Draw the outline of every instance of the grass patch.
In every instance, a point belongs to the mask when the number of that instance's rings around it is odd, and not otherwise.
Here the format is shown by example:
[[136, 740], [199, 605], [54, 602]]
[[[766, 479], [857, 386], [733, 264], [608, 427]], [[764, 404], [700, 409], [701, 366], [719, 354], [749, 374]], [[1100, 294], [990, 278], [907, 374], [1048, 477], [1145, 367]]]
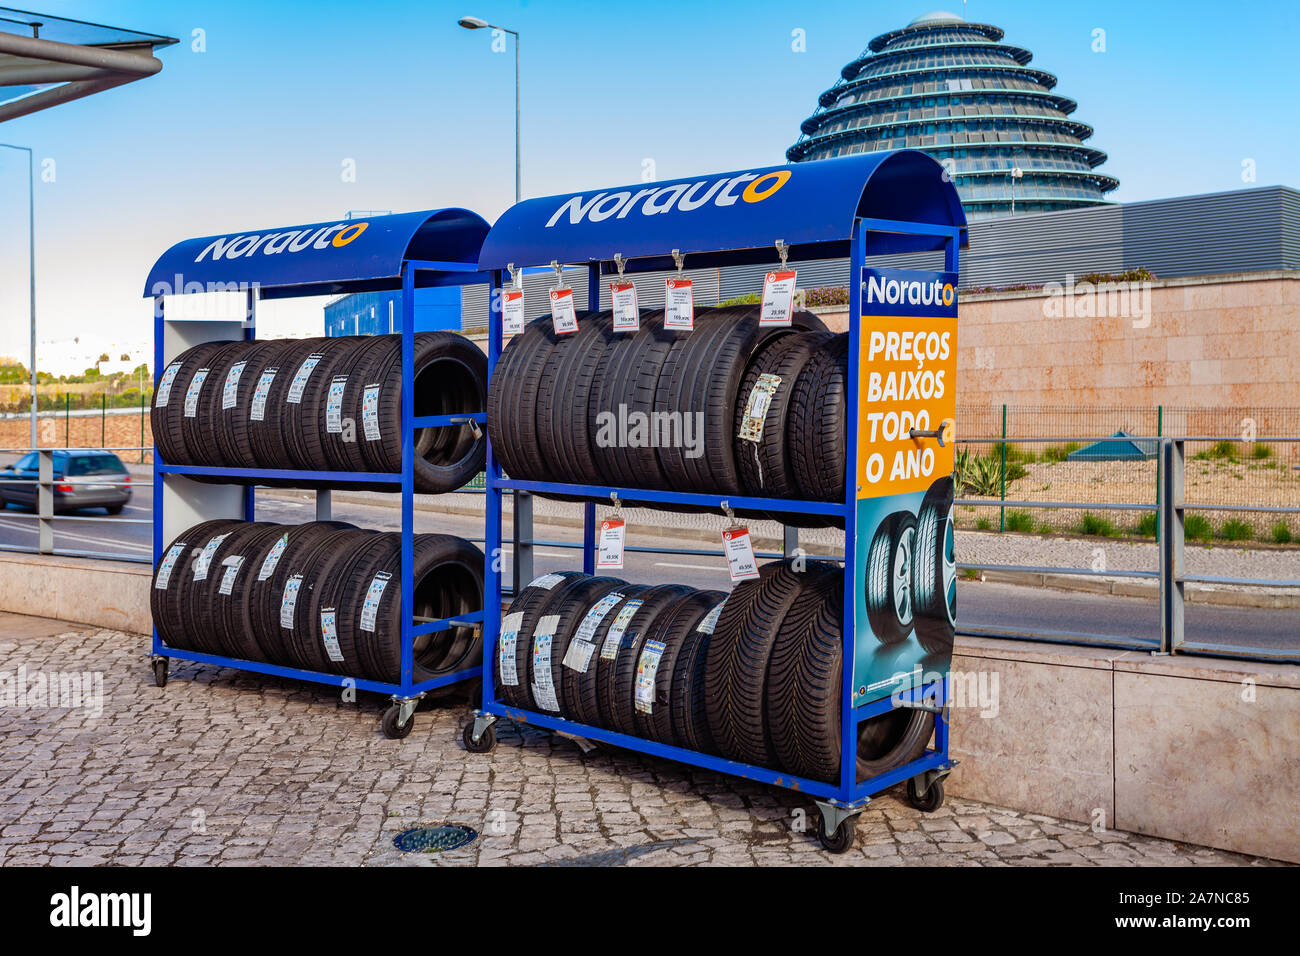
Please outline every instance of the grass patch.
[[963, 576], [965, 580], [978, 580], [980, 572], [976, 569], [972, 568], [968, 568], [963, 571]]
[[982, 531], [987, 531], [991, 530], [991, 521], [986, 517], [979, 517], [976, 522], [976, 529]]
[[1187, 515], [1185, 521], [1185, 538], [1190, 540], [1207, 541], [1212, 538], [1212, 527], [1210, 521], [1202, 515], [1198, 514]]
[[1070, 442], [1060, 446], [1053, 445], [1045, 448], [1042, 453], [1042, 460], [1049, 462], [1062, 462], [1068, 459], [1068, 455], [1080, 449], [1083, 446], [1077, 442]]
[[1108, 519], [1085, 512], [1082, 516], [1076, 528], [1080, 534], [1091, 536], [1113, 537], [1118, 536], [1119, 532], [1115, 525]]
[[1254, 529], [1250, 524], [1239, 519], [1231, 519], [1223, 523], [1217, 535], [1224, 540], [1233, 541], [1251, 540], [1254, 536]]
[[1294, 540], [1292, 532], [1285, 521], [1279, 521], [1271, 528], [1271, 540], [1277, 544], [1286, 544], [1290, 543]]
[[1236, 459], [1236, 443], [1229, 440], [1220, 440], [1210, 447], [1195, 454], [1193, 458], [1199, 460], [1216, 460], [1231, 461]]
[[1267, 459], [1272, 458], [1274, 453], [1272, 448], [1265, 443], [1254, 443], [1252, 447], [1250, 457], [1257, 460]]
[[1154, 512], [1146, 512], [1141, 516], [1134, 529], [1134, 533], [1140, 536], [1155, 538], [1158, 525], [1158, 515]]
[[1028, 533], [1034, 530], [1035, 523], [1032, 515], [1026, 510], [1013, 509], [1007, 512], [1005, 518], [1005, 527], [1007, 531]]

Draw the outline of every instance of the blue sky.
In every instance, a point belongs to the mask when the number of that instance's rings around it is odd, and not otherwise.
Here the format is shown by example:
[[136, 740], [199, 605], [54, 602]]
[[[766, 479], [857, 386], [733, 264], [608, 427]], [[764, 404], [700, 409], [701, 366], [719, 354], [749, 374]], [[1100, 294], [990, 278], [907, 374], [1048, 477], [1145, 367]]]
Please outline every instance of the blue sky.
[[[149, 309], [137, 297], [150, 264], [168, 245], [184, 237], [332, 218], [352, 209], [406, 210], [462, 204], [493, 220], [513, 199], [513, 50], [493, 54], [489, 32], [460, 30], [456, 18], [470, 13], [522, 31], [523, 194], [531, 196], [640, 180], [647, 159], [660, 179], [779, 162], [820, 93], [872, 37], [932, 9], [893, 2], [712, 2], [598, 3], [480, 0], [445, 2], [187, 2], [183, 0], [25, 1], [44, 12], [176, 36], [182, 43], [162, 51], [163, 72], [154, 78], [0, 125], [0, 140], [28, 145], [54, 162], [55, 181], [37, 183], [39, 310], [42, 340], [115, 329], [147, 336]], [[1035, 65], [1059, 76], [1058, 91], [1079, 101], [1075, 116], [1098, 130], [1091, 143], [1111, 155], [1102, 169], [1122, 181], [1112, 198], [1125, 201], [1300, 181], [1293, 42], [1300, 24], [1300, 5], [1293, 2], [972, 2], [963, 15], [1005, 28], [1007, 41], [1033, 50]], [[25, 157], [0, 149], [0, 354], [26, 354], [26, 220]], [[272, 317], [280, 328], [320, 329], [315, 303]], [[1254, 160], [1256, 183], [1242, 182], [1242, 162]], [[795, 29], [805, 31], [806, 53], [791, 50]], [[356, 182], [342, 182], [342, 164], [355, 160]], [[1105, 30], [1105, 52], [1093, 52], [1096, 29]], [[205, 53], [192, 49], [195, 29], [204, 31]]]

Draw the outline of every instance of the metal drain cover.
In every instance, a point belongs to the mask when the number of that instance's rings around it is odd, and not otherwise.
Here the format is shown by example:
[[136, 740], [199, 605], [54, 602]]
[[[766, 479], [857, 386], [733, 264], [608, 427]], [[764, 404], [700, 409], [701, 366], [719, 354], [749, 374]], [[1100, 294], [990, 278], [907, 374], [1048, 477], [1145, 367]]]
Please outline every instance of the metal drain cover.
[[413, 828], [402, 832], [393, 841], [395, 847], [404, 852], [413, 852], [434, 853], [458, 849], [471, 843], [478, 837], [478, 831], [464, 825], [442, 824]]

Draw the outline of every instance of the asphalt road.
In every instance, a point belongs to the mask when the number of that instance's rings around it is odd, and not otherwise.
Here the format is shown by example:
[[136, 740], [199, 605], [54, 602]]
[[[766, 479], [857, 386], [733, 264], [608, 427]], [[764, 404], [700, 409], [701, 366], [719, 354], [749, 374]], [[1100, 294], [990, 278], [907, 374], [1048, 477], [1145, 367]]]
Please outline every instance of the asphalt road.
[[[961, 580], [958, 599], [960, 628], [977, 633], [1089, 633], [1127, 640], [1159, 640], [1159, 610], [1157, 601]], [[1300, 610], [1241, 608], [1191, 603], [1186, 607], [1186, 641], [1254, 647], [1300, 649]], [[730, 589], [725, 562], [721, 556], [666, 555], [628, 552], [626, 568], [616, 575], [632, 583], [683, 582], [699, 588]], [[131, 525], [116, 519], [87, 522], [60, 519], [55, 535], [55, 548], [99, 552], [115, 551], [146, 560], [151, 556], [151, 525]], [[313, 520], [315, 504], [308, 494], [292, 498], [258, 492], [257, 518], [290, 523]], [[400, 514], [392, 507], [336, 502], [333, 517], [382, 530], [399, 530]], [[482, 538], [481, 521], [475, 517], [416, 511], [416, 531], [442, 531], [470, 538]], [[0, 513], [0, 546], [35, 546], [36, 522], [12, 507]], [[535, 573], [580, 567], [579, 550], [535, 545]], [[152, 487], [136, 487], [132, 500], [121, 518], [151, 518]], [[576, 530], [538, 527], [541, 539], [577, 541]], [[710, 546], [695, 540], [673, 541], [643, 538], [644, 544], [702, 549]], [[636, 527], [630, 528], [628, 545], [639, 544]], [[77, 514], [103, 518], [99, 509]]]

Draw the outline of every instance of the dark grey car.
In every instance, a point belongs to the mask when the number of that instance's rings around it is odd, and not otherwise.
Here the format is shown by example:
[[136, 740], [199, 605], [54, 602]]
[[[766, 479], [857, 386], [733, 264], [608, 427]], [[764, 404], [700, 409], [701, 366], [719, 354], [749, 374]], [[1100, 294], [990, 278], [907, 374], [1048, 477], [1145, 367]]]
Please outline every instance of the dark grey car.
[[[87, 508], [104, 507], [110, 515], [120, 514], [131, 498], [130, 476], [121, 460], [112, 452], [96, 450], [58, 450], [53, 450], [53, 505], [55, 513]], [[38, 454], [32, 452], [0, 470], [0, 509], [11, 503], [35, 510], [37, 506]]]

